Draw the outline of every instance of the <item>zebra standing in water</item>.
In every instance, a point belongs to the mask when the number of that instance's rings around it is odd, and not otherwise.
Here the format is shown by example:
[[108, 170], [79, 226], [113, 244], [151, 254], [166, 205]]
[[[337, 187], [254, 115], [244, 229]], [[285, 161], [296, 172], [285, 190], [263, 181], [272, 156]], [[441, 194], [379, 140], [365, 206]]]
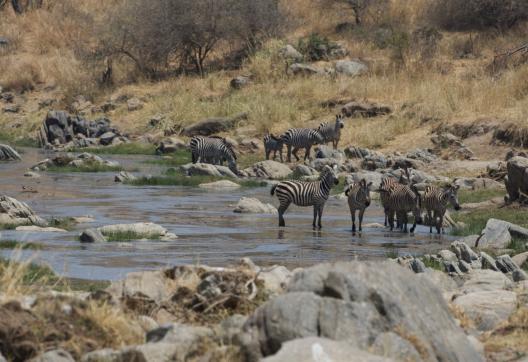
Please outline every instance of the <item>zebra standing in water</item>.
[[[460, 210], [460, 207], [457, 194], [459, 187], [458, 185], [449, 185], [444, 188], [440, 188], [435, 186], [427, 186], [424, 194], [423, 201], [424, 207], [427, 211], [428, 220], [430, 224], [430, 233], [432, 233], [432, 226], [435, 225], [438, 234], [440, 234], [443, 227], [443, 222], [448, 202], [453, 206], [455, 210]], [[431, 218], [434, 214], [434, 219]]]
[[283, 161], [283, 157], [282, 153], [283, 147], [283, 141], [281, 137], [277, 137], [272, 134], [268, 134], [263, 138], [264, 146], [265, 150], [266, 160], [269, 160], [269, 157], [272, 151], [274, 152], [273, 159], [274, 161], [276, 158], [277, 152], [279, 152], [280, 160], [282, 163]]
[[389, 222], [391, 232], [394, 227], [394, 219], [395, 215], [404, 232], [407, 232], [408, 212], [412, 212], [414, 216], [414, 220], [413, 225], [410, 230], [411, 233], [414, 232], [417, 223], [422, 224], [421, 209], [421, 197], [414, 185], [407, 185], [395, 184], [390, 191], [385, 191], [381, 190], [381, 193], [387, 193], [388, 222]]
[[323, 168], [319, 181], [304, 182], [306, 181], [284, 181], [274, 185], [271, 189], [271, 195], [277, 194], [280, 204], [278, 209], [279, 217], [279, 227], [284, 227], [285, 223], [283, 215], [291, 203], [293, 203], [298, 206], [313, 206], [313, 227], [316, 228], [316, 221], [318, 216], [318, 228], [322, 228], [321, 219], [324, 207], [329, 195], [331, 188], [339, 183], [336, 173], [337, 168], [335, 165], [333, 168], [327, 165]]
[[319, 126], [317, 130], [322, 135], [324, 140], [324, 144], [332, 141], [333, 149], [337, 149], [337, 146], [339, 142], [341, 134], [341, 129], [344, 128], [343, 116], [339, 114], [340, 115], [336, 115], [336, 119], [334, 124], [327, 122], [322, 122]]
[[381, 204], [384, 209], [385, 217], [384, 226], [386, 227], [388, 226], [389, 198], [390, 193], [395, 186], [399, 184], [402, 185], [408, 184], [408, 180], [401, 173], [399, 180], [398, 180], [393, 177], [386, 177], [382, 179], [379, 189], [380, 193], [380, 200]]
[[317, 130], [306, 128], [293, 128], [288, 130], [285, 134], [281, 136], [283, 143], [287, 145], [288, 157], [288, 162], [291, 162], [292, 147], [293, 149], [293, 154], [298, 162], [299, 158], [297, 155], [298, 150], [301, 148], [305, 148], [305, 155], [304, 160], [310, 157], [310, 151], [313, 145], [318, 144], [322, 144], [324, 141], [323, 137]]
[[370, 188], [373, 182], [370, 182], [367, 184], [365, 179], [362, 179], [360, 182], [354, 183], [348, 186], [346, 190], [345, 189], [345, 194], [348, 198], [348, 203], [351, 214], [352, 222], [352, 231], [355, 232], [356, 231], [355, 218], [355, 214], [356, 210], [359, 210], [359, 231], [362, 231], [362, 222], [364, 213], [366, 208], [370, 205], [371, 201], [370, 194]]
[[190, 144], [192, 159], [192, 163], [202, 162], [222, 165], [224, 161], [227, 161], [230, 169], [232, 171], [236, 174], [238, 172], [236, 164], [237, 157], [231, 145], [227, 143], [224, 138], [216, 137], [210, 137], [196, 136], [191, 139]]

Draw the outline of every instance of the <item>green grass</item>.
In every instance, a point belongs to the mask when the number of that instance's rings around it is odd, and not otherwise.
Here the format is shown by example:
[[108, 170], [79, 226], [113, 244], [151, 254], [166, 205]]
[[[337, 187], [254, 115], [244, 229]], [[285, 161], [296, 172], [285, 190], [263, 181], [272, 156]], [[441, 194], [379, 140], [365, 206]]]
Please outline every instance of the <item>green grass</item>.
[[19, 248], [23, 250], [38, 250], [42, 249], [42, 245], [40, 244], [33, 243], [27, 242], [21, 242], [13, 240], [4, 240], [0, 241], [0, 249], [12, 249]]
[[26, 226], [22, 224], [12, 224], [8, 223], [6, 224], [0, 224], [0, 230], [14, 230], [19, 226]]
[[437, 260], [425, 258], [423, 258], [421, 259], [425, 266], [429, 268], [441, 271], [445, 271], [445, 267], [442, 262]]
[[344, 192], [345, 184], [345, 177], [339, 177], [339, 181], [338, 185], [335, 185], [331, 190], [331, 194], [334, 195], [340, 194]]
[[103, 172], [109, 172], [122, 171], [124, 167], [120, 166], [112, 166], [104, 165], [96, 163], [87, 163], [79, 167], [71, 166], [53, 166], [48, 168], [47, 171], [52, 172], [67, 173], [84, 172], [88, 173]]
[[507, 221], [524, 227], [528, 227], [528, 208], [519, 208], [503, 207], [505, 208], [485, 209], [476, 210], [469, 212], [457, 212], [452, 214], [453, 220], [457, 222], [463, 222], [467, 226], [463, 228], [453, 228], [451, 232], [453, 235], [460, 236], [465, 236], [477, 234], [480, 234], [486, 225], [487, 221], [491, 218]]
[[496, 197], [502, 197], [507, 194], [505, 190], [499, 190], [482, 189], [478, 190], [460, 190], [458, 193], [459, 204], [470, 203], [476, 203], [486, 201]]
[[159, 165], [172, 167], [176, 166], [180, 166], [191, 162], [191, 153], [187, 150], [183, 149], [175, 152], [171, 154], [165, 156], [154, 160], [149, 160], [143, 161], [146, 163]]
[[104, 235], [108, 242], [114, 242], [127, 241], [143, 239], [156, 240], [160, 240], [160, 235], [156, 234], [143, 234], [132, 231], [118, 231], [120, 232], [105, 233]]
[[111, 146], [92, 147], [82, 148], [77, 148], [72, 151], [77, 152], [87, 152], [97, 154], [112, 154], [135, 155], [155, 155], [156, 146], [151, 144], [136, 142], [132, 142]]
[[513, 237], [511, 241], [506, 248], [506, 249], [510, 249], [512, 250], [512, 254], [510, 255], [516, 255], [527, 251], [528, 250], [526, 246], [528, 240], [520, 238], [514, 237]]
[[26, 136], [22, 137], [14, 137], [13, 135], [5, 134], [1, 134], [0, 137], [0, 143], [6, 143], [13, 147], [19, 152], [21, 151], [17, 148], [19, 147], [38, 148], [39, 146], [38, 141], [35, 139], [30, 138]]
[[399, 252], [397, 248], [389, 248], [385, 253], [385, 257], [387, 258], [394, 259], [399, 257]]
[[72, 217], [57, 218], [53, 217], [50, 221], [49, 223], [51, 227], [53, 227], [63, 229], [69, 231], [73, 230], [76, 224], [77, 224]]

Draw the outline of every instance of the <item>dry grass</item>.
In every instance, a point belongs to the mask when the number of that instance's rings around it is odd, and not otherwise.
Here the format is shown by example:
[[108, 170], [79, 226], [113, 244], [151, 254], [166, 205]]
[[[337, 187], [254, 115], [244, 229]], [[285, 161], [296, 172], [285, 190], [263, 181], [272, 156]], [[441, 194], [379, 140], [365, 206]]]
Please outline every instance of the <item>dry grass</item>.
[[511, 315], [509, 319], [496, 329], [488, 334], [484, 335], [482, 339], [485, 346], [485, 350], [487, 354], [497, 353], [503, 351], [514, 352], [518, 355], [528, 354], [528, 308], [525, 306], [518, 309], [515, 313]]

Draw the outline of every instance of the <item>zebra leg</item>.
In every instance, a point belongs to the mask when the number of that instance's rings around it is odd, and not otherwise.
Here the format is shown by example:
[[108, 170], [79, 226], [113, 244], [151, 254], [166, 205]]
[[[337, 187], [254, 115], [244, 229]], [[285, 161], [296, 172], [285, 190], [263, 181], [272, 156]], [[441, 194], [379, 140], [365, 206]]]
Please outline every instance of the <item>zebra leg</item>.
[[324, 206], [325, 205], [320, 205], [318, 208], [318, 213], [319, 217], [318, 224], [318, 228], [320, 229], [322, 228], [322, 224], [321, 222]]
[[316, 227], [316, 222], [318, 214], [318, 206], [314, 205], [313, 208], [313, 221], [312, 225], [315, 230]]
[[417, 223], [416, 218], [413, 218], [413, 224], [411, 228], [410, 229], [410, 233], [414, 233], [414, 232], [416, 228]]
[[435, 211], [435, 218], [437, 234], [440, 234], [443, 222], [443, 216], [439, 213]]
[[350, 208], [352, 223], [352, 232], [355, 232], [356, 231], [355, 218], [355, 212], [356, 210], [352, 208]]
[[359, 230], [361, 233], [362, 229], [362, 222], [365, 210], [365, 208], [363, 208], [359, 210]]
[[298, 157], [297, 153], [299, 149], [298, 148], [294, 148], [292, 152], [296, 159], [296, 161], [299, 161], [299, 157]]
[[389, 210], [387, 217], [389, 225], [390, 225], [390, 231], [393, 231], [394, 225], [394, 212], [391, 210]]
[[283, 151], [282, 153], [282, 148], [279, 150], [280, 162], [283, 163], [283, 153], [282, 155]]
[[307, 147], [305, 150], [305, 155], [304, 159], [306, 162], [307, 157], [309, 160], [310, 158], [311, 147]]
[[292, 147], [291, 145], [287, 145], [287, 160], [290, 164], [291, 162]]
[[282, 201], [278, 209], [279, 223], [279, 227], [285, 227], [285, 221], [283, 215], [289, 206], [290, 204], [290, 202], [284, 203], [283, 205]]
[[388, 225], [388, 216], [389, 210], [386, 208], [384, 208], [385, 219], [384, 220], [384, 226], [387, 227]]
[[271, 150], [266, 150], [265, 153], [266, 160], [269, 160], [269, 155], [270, 157]]
[[428, 209], [427, 212], [427, 216], [429, 221], [430, 227], [430, 233], [432, 233], [432, 227], [436, 220], [433, 221], [431, 213], [431, 210]]

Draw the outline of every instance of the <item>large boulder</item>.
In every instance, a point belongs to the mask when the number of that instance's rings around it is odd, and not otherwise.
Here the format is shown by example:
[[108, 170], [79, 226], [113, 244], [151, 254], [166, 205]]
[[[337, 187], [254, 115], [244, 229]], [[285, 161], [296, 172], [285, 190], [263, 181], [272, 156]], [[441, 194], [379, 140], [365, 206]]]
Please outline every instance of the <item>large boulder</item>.
[[21, 160], [21, 157], [18, 152], [11, 147], [11, 146], [3, 144], [0, 144], [0, 161], [17, 161]]
[[234, 78], [230, 81], [230, 87], [234, 89], [241, 89], [246, 86], [251, 82], [250, 77], [240, 75]]
[[141, 223], [107, 225], [98, 228], [99, 232], [106, 237], [118, 234], [121, 235], [129, 235], [134, 238], [151, 239], [172, 240], [178, 237], [173, 234], [168, 232], [163, 226], [148, 222], [139, 222]]
[[519, 226], [502, 220], [490, 218], [487, 222], [486, 226], [482, 231], [482, 235], [475, 245], [482, 249], [488, 248], [501, 249], [506, 248], [511, 241], [513, 236], [523, 239], [528, 239], [528, 229]]
[[528, 179], [528, 158], [517, 156], [515, 156], [508, 161], [507, 166], [508, 175], [504, 179], [505, 184], [508, 195], [506, 199], [507, 202], [512, 202], [517, 201], [524, 202], [528, 200]]
[[357, 102], [353, 101], [346, 104], [342, 107], [341, 112], [343, 114], [347, 117], [374, 117], [388, 114], [392, 113], [392, 109], [386, 105], [382, 105], [374, 103], [366, 102]]
[[74, 362], [75, 360], [71, 355], [70, 353], [62, 349], [58, 349], [54, 350], [51, 350], [44, 353], [30, 360], [30, 362]]
[[249, 168], [244, 170], [249, 175], [255, 177], [270, 179], [283, 179], [288, 177], [292, 174], [292, 170], [286, 165], [277, 161], [269, 160], [264, 161], [258, 162]]
[[322, 264], [297, 272], [288, 286], [287, 293], [279, 296], [258, 308], [248, 320], [240, 337], [241, 344], [248, 360], [254, 360], [277, 353], [286, 342], [300, 338], [318, 337], [347, 342], [349, 346], [369, 351], [378, 335], [387, 332], [394, 332], [418, 348], [428, 361], [456, 361], [460, 360], [483, 361], [483, 357], [469, 342], [462, 329], [456, 324], [440, 291], [425, 278], [419, 278], [413, 273], [392, 262], [378, 263], [346, 262], [348, 263]]
[[181, 166], [181, 169], [187, 173], [187, 175], [191, 176], [195, 175], [214, 176], [220, 177], [221, 175], [220, 171], [215, 167], [215, 165], [204, 163], [196, 163], [194, 164], [191, 163]]
[[26, 225], [47, 226], [47, 222], [43, 219], [36, 215], [34, 211], [25, 203], [4, 195], [0, 196], [0, 225]]
[[294, 62], [299, 62], [303, 61], [304, 57], [299, 51], [295, 49], [292, 45], [289, 44], [279, 50], [279, 55], [286, 59], [296, 61]]
[[277, 214], [277, 209], [272, 205], [268, 203], [264, 203], [257, 199], [256, 198], [242, 197], [238, 202], [234, 210], [232, 210], [236, 213], [245, 213], [268, 214]]
[[171, 137], [161, 141], [159, 145], [156, 150], [157, 155], [158, 154], [162, 154], [173, 153], [179, 150], [187, 148], [187, 144], [182, 140], [176, 137]]
[[314, 66], [308, 64], [298, 63], [294, 63], [289, 66], [289, 70], [293, 75], [302, 76], [319, 75], [323, 75], [325, 74], [324, 70], [319, 69]]
[[200, 121], [189, 126], [184, 128], [181, 133], [182, 135], [190, 137], [199, 135], [203, 136], [207, 136], [215, 134], [221, 132], [227, 131], [236, 127], [237, 123], [243, 120], [247, 119], [247, 113], [241, 113], [231, 117], [224, 117], [212, 118]]
[[368, 71], [368, 67], [362, 62], [358, 60], [340, 60], [336, 62], [335, 67], [336, 73], [345, 75], [350, 76], [356, 76], [364, 74]]
[[463, 189], [475, 190], [484, 189], [494, 189], [492, 190], [504, 189], [504, 185], [499, 182], [492, 179], [486, 178], [462, 177], [455, 179], [454, 184]]

